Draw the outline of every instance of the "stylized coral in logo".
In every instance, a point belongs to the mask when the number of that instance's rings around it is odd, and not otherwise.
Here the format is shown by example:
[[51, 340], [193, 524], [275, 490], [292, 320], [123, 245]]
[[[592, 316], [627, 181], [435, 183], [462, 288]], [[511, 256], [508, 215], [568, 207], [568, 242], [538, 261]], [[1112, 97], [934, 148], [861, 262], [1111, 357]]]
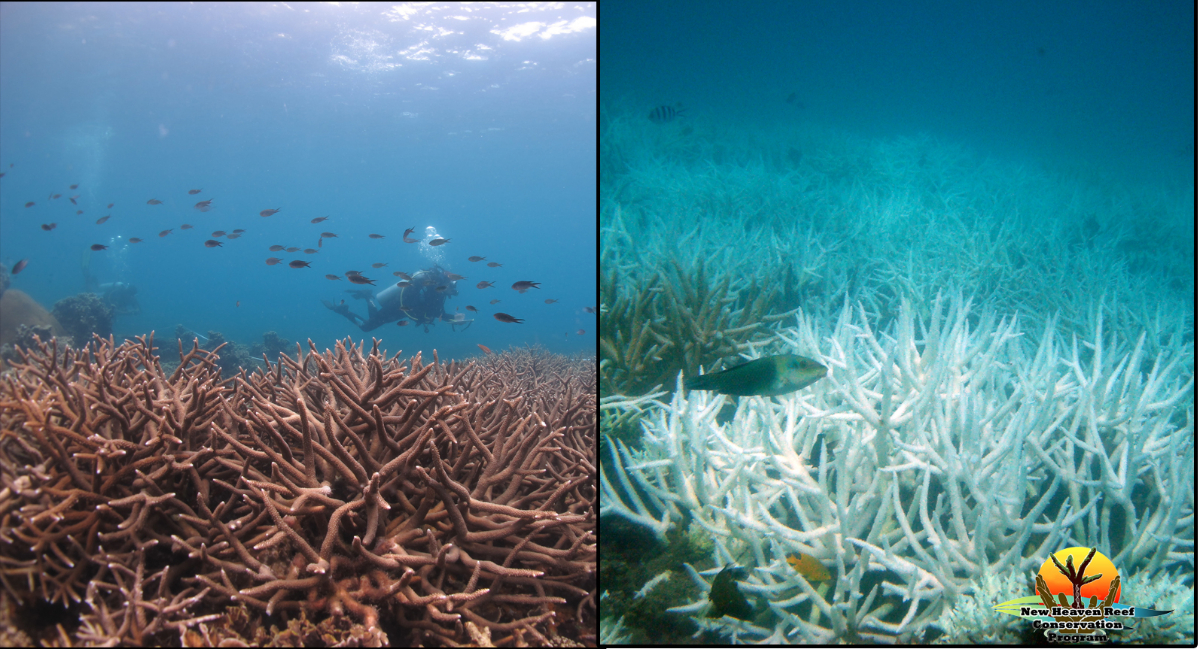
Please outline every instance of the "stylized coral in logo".
[[[1056, 622], [1081, 623], [1087, 624], [1104, 620], [1106, 616], [1100, 610], [1110, 607], [1119, 599], [1120, 577], [1110, 560], [1094, 548], [1077, 547], [1063, 550], [1051, 556], [1049, 561], [1044, 563], [1036, 581], [1037, 594], [1048, 609], [1067, 608], [1078, 610], [1079, 615], [1063, 614], [1053, 615]], [[1085, 628], [1062, 628], [1061, 633], [1071, 635], [1105, 635], [1101, 630]], [[1076, 569], [1074, 563], [1075, 557], [1086, 554]], [[1073, 601], [1068, 601], [1067, 592], [1073, 593]], [[1105, 597], [1097, 606], [1100, 594]], [[1085, 603], [1083, 597], [1088, 595], [1090, 599]], [[1057, 593], [1057, 603], [1054, 597]]]
[[[1075, 547], [1059, 551], [1053, 555], [1042, 566], [1037, 577], [1037, 592], [1047, 607], [1095, 608], [1098, 600], [1103, 599], [1105, 607], [1119, 601], [1120, 579], [1116, 568], [1110, 560], [1094, 548]], [[1073, 600], [1068, 603], [1067, 594], [1073, 595]], [[1059, 597], [1057, 602], [1052, 598], [1056, 593]], [[1083, 600], [1090, 597], [1090, 602]]]

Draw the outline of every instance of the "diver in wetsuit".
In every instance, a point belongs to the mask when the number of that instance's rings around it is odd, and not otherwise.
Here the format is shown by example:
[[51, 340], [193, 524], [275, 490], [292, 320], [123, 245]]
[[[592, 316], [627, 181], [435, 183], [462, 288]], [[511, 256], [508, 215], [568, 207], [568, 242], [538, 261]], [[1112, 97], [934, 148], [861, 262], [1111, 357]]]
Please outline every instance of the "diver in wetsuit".
[[391, 286], [373, 295], [370, 290], [351, 291], [352, 295], [367, 302], [368, 316], [365, 320], [360, 316], [350, 311], [349, 306], [344, 303], [336, 305], [323, 300], [324, 306], [345, 317], [366, 333], [384, 324], [409, 319], [415, 324], [423, 325], [428, 333], [428, 326], [439, 320], [451, 322], [454, 329], [458, 323], [469, 326], [471, 321], [458, 318], [444, 311], [444, 303], [447, 297], [457, 295], [456, 281], [450, 280], [446, 271], [439, 266], [435, 265], [430, 268], [417, 272], [407, 286]]

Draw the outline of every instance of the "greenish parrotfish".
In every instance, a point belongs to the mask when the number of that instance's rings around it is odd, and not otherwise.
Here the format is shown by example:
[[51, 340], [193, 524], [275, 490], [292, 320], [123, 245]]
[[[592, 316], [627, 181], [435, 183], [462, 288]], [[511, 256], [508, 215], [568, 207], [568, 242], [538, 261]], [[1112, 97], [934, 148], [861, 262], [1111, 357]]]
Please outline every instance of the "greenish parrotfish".
[[801, 389], [826, 376], [827, 368], [812, 359], [796, 355], [787, 354], [761, 358], [720, 372], [693, 377], [685, 382], [685, 388], [691, 390], [708, 390], [734, 396], [777, 396]]

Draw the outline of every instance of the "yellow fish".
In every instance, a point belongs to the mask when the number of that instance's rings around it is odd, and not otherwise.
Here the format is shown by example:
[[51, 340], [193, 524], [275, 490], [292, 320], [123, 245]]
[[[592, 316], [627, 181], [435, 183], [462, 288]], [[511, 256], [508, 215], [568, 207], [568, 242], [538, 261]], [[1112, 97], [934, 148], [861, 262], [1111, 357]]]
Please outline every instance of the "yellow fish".
[[831, 579], [831, 575], [823, 565], [813, 557], [802, 553], [798, 553], [786, 557], [787, 562], [800, 574], [810, 581], [825, 581]]

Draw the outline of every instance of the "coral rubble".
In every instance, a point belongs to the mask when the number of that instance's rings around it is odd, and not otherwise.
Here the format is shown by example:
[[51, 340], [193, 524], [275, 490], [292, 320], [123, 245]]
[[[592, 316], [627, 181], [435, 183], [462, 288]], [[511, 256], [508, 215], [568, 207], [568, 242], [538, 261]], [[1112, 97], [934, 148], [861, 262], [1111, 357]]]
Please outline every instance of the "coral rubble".
[[448, 645], [484, 641], [498, 645], [596, 643], [595, 367], [574, 368], [529, 354], [499, 354], [485, 365], [397, 360], [346, 341], [331, 351], [284, 356], [266, 368], [221, 379], [217, 355], [194, 344], [169, 376], [163, 370], [150, 337], [118, 344], [98, 338], [84, 350], [60, 350], [55, 340], [21, 352], [22, 359], [0, 384], [0, 581], [10, 597], [24, 604], [43, 601], [80, 609], [79, 624], [57, 628], [58, 641], [192, 646], [262, 642], [265, 634], [288, 633], [296, 642]]

